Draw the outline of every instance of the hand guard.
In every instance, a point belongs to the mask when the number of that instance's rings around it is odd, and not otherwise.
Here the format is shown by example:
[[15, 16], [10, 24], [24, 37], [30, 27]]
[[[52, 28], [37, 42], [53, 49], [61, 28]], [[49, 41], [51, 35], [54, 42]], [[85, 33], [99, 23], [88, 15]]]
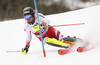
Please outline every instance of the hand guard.
[[23, 47], [21, 51], [23, 53], [21, 54], [26, 54], [27, 53], [30, 46], [28, 45], [26, 45], [24, 49]]

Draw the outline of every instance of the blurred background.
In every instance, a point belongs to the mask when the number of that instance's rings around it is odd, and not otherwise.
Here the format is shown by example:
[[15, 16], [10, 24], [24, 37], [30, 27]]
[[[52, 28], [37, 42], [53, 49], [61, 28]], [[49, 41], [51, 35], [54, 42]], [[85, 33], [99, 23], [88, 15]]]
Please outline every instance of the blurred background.
[[[92, 6], [99, 5], [100, 4], [100, 0], [36, 0], [37, 2], [38, 12], [43, 13], [45, 15], [54, 14], [59, 13], [66, 12], [74, 10], [76, 10]], [[24, 8], [27, 6], [30, 6], [34, 8], [34, 0], [0, 0], [0, 21], [8, 20], [15, 19], [23, 18], [23, 11], [22, 13], [23, 9]]]

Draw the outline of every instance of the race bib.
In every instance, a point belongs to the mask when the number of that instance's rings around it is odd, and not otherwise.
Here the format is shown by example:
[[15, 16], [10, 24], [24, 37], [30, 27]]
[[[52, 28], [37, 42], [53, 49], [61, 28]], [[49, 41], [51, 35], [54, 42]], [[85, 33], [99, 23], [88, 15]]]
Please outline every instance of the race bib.
[[[33, 31], [39, 31], [39, 25], [33, 27]], [[43, 28], [43, 26], [40, 26], [40, 28]]]

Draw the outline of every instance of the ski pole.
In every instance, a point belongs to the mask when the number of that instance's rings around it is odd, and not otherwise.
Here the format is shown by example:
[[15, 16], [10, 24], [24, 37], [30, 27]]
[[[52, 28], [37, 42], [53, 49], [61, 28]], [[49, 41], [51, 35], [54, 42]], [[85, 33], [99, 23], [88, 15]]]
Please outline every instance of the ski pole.
[[39, 18], [38, 14], [37, 3], [36, 5], [36, 0], [34, 0], [35, 7], [37, 16], [39, 28], [41, 39], [43, 51], [44, 57], [46, 57], [45, 48], [44, 47], [42, 35], [41, 31]]
[[5, 51], [8, 52], [22, 52], [19, 50], [17, 51]]
[[86, 23], [76, 23], [74, 24], [69, 24], [59, 25], [47, 26], [43, 26], [46, 27], [56, 27], [67, 26], [79, 25], [84, 25]]

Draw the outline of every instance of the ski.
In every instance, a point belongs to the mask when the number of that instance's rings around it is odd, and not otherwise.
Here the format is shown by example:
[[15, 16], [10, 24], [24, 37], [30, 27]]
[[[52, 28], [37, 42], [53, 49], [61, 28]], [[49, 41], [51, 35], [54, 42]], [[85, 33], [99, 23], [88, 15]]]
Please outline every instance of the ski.
[[85, 51], [85, 49], [84, 51], [85, 47], [78, 47], [77, 50], [78, 52], [82, 52]]
[[[67, 40], [67, 42], [65, 41], [62, 42], [65, 43], [69, 45], [70, 47], [66, 49], [62, 49], [58, 50], [58, 54], [61, 55], [62, 55], [72, 52], [72, 47], [76, 44], [72, 43], [74, 40], [75, 42], [76, 37], [74, 36], [75, 37], [66, 36], [68, 37], [63, 39]], [[69, 40], [70, 42], [68, 42]]]
[[78, 47], [77, 50], [79, 52], [83, 52], [91, 50], [95, 48], [96, 46], [89, 47], [89, 43], [87, 46], [83, 47]]
[[59, 51], [58, 49], [58, 54], [61, 55], [67, 54], [68, 53], [72, 51], [69, 49], [60, 49]]
[[87, 51], [91, 50], [92, 49], [96, 47], [94, 46], [89, 47], [90, 45], [90, 43], [88, 41], [85, 46], [80, 46], [76, 48], [76, 50], [72, 47], [75, 47], [73, 46], [68, 49], [62, 49], [58, 50], [58, 54], [61, 55], [62, 55], [72, 52], [74, 49], [76, 51], [81, 53]]
[[91, 43], [87, 42], [85, 46], [81, 47], [83, 46], [78, 47], [77, 50], [79, 52], [89, 51], [89, 50], [93, 49], [93, 47], [89, 48], [90, 45], [89, 44]]

